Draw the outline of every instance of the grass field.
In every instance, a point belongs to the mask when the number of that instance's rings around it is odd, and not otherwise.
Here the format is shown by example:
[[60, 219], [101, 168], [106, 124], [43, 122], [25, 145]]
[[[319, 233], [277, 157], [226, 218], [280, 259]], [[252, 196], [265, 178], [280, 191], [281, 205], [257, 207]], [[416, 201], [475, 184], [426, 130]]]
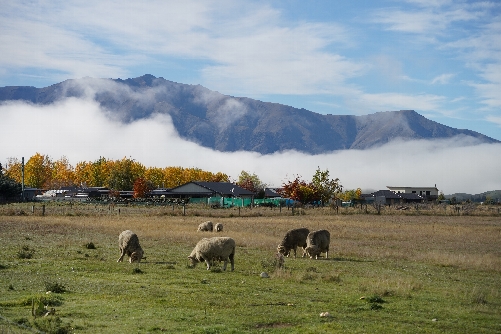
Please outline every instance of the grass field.
[[[186, 216], [178, 208], [123, 207], [119, 210], [90, 205], [66, 206], [48, 204], [43, 217], [38, 204], [34, 214], [29, 206], [0, 206], [0, 238], [2, 249], [0, 260], [0, 333], [30, 333], [38, 331], [53, 333], [389, 333], [501, 333], [501, 217], [497, 215], [456, 216], [448, 214], [385, 213], [381, 214], [337, 214], [331, 209], [302, 210], [292, 217], [290, 211], [259, 209], [241, 211], [188, 208]], [[189, 269], [187, 257], [199, 239], [217, 234], [196, 232], [198, 224], [207, 220], [223, 223], [225, 231], [216, 235], [233, 237], [236, 242], [235, 271], [221, 271], [221, 264], [208, 272], [203, 264]], [[276, 268], [276, 248], [287, 229], [307, 226], [310, 230], [327, 229], [331, 234], [331, 249], [328, 259], [286, 258], [284, 268]], [[140, 264], [118, 263], [118, 233], [129, 228], [138, 234], [146, 257]], [[45, 306], [54, 313], [44, 316]], [[270, 278], [260, 278], [261, 272], [267, 272]], [[330, 316], [320, 317], [322, 312], [328, 312]]]

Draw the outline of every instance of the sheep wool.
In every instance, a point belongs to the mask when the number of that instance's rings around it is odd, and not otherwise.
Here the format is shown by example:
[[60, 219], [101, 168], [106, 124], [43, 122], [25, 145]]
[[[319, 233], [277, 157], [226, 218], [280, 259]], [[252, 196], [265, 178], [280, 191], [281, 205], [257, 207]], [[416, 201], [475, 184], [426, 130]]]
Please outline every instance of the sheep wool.
[[307, 246], [305, 250], [311, 258], [315, 257], [315, 259], [318, 259], [322, 252], [326, 252], [326, 258], [328, 258], [328, 254], [330, 241], [330, 233], [326, 230], [321, 230], [315, 231], [309, 233], [307, 237]]
[[289, 257], [291, 249], [294, 251], [294, 257], [296, 257], [296, 247], [303, 247], [303, 251], [302, 258], [306, 255], [305, 251], [306, 245], [306, 240], [308, 235], [310, 231], [306, 228], [300, 228], [287, 231], [281, 243], [278, 245], [277, 250], [282, 255]]
[[129, 256], [129, 263], [137, 262], [139, 263], [142, 258], [144, 254], [143, 250], [139, 244], [139, 240], [136, 234], [129, 230], [127, 230], [122, 232], [119, 236], [119, 244], [120, 256], [117, 262], [122, 262], [125, 255]]
[[198, 227], [197, 231], [199, 232], [203, 232], [207, 231], [212, 232], [213, 230], [213, 223], [211, 221], [207, 221], [205, 222], [200, 224]]
[[235, 270], [234, 269], [235, 242], [232, 238], [226, 237], [214, 237], [212, 238], [205, 238], [199, 241], [191, 253], [187, 258], [191, 261], [191, 265], [194, 266], [199, 262], [205, 261], [208, 271], [215, 260], [220, 261], [224, 261], [223, 269], [225, 271], [229, 260], [231, 264], [231, 271]]

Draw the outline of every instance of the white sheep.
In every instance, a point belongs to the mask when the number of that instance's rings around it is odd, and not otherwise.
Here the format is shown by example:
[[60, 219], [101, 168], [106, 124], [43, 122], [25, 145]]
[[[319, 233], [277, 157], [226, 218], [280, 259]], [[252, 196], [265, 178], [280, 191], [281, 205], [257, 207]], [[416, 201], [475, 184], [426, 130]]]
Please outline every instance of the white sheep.
[[197, 231], [200, 232], [208, 231], [212, 232], [213, 230], [213, 223], [211, 221], [207, 221], [205, 222], [200, 224], [198, 227]]
[[129, 262], [131, 263], [136, 262], [140, 262], [144, 254], [143, 250], [140, 245], [137, 235], [129, 230], [127, 230], [122, 232], [119, 236], [119, 240], [120, 258], [116, 261], [121, 263], [126, 253], [129, 257]]
[[326, 252], [326, 258], [328, 258], [328, 254], [330, 241], [330, 233], [326, 230], [320, 230], [318, 231], [314, 231], [309, 233], [306, 240], [307, 244], [305, 251], [311, 258], [315, 257], [315, 259], [319, 259], [318, 258], [322, 252]]
[[205, 261], [207, 265], [207, 270], [210, 270], [213, 260], [224, 261], [223, 270], [226, 270], [228, 259], [231, 264], [231, 271], [235, 270], [234, 269], [235, 242], [232, 238], [226, 237], [213, 237], [211, 238], [204, 238], [199, 241], [191, 253], [188, 257], [193, 267], [199, 262]]
[[219, 223], [216, 223], [214, 229], [217, 232], [222, 232], [223, 230], [223, 224]]

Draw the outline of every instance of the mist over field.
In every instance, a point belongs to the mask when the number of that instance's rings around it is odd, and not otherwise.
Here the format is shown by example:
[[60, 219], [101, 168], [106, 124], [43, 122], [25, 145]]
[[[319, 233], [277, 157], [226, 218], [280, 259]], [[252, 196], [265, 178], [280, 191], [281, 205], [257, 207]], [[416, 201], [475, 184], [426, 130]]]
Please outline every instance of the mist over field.
[[56, 160], [65, 155], [73, 166], [80, 161], [93, 161], [102, 156], [108, 159], [132, 158], [148, 167], [164, 167], [171, 166], [194, 167], [213, 172], [222, 172], [228, 174], [235, 181], [242, 170], [257, 174], [261, 180], [271, 186], [279, 186], [298, 175], [309, 181], [316, 169], [329, 170], [331, 178], [339, 178], [345, 190], [361, 187], [365, 191], [384, 189], [388, 186], [435, 186], [445, 194], [461, 192], [474, 194], [486, 191], [501, 189], [501, 179], [498, 174], [501, 169], [501, 144], [480, 144], [470, 137], [459, 137], [443, 140], [394, 141], [380, 147], [367, 150], [346, 150], [316, 155], [289, 151], [266, 155], [253, 152], [218, 152], [181, 139], [178, 135], [168, 115], [156, 114], [149, 118], [123, 123], [118, 117], [103, 109], [91, 99], [67, 98], [56, 103], [42, 106], [13, 101], [0, 104], [0, 161], [3, 165], [10, 156], [28, 159], [37, 152]]

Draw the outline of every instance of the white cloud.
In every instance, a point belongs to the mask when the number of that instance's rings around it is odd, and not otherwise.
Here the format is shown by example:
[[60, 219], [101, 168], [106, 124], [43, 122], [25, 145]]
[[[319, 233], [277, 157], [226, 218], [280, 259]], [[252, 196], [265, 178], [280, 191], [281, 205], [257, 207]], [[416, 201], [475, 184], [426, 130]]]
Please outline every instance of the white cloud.
[[446, 73], [438, 76], [432, 79], [431, 83], [434, 84], [447, 84], [454, 76], [454, 74], [448, 73]]
[[312, 155], [290, 151], [266, 155], [250, 152], [222, 153], [205, 148], [179, 138], [168, 115], [154, 115], [150, 118], [126, 124], [108, 118], [95, 102], [70, 98], [51, 105], [41, 106], [11, 102], [0, 105], [0, 132], [1, 136], [0, 159], [4, 161], [9, 157], [28, 158], [38, 152], [57, 160], [65, 154], [73, 165], [80, 161], [93, 161], [102, 156], [111, 159], [120, 159], [125, 156], [133, 158], [147, 166], [165, 167], [170, 166], [196, 167], [213, 172], [223, 172], [236, 179], [242, 170], [255, 173], [267, 184], [278, 187], [298, 174], [308, 181], [318, 167], [329, 170], [331, 177], [339, 177], [344, 188], [383, 189], [388, 185], [427, 186], [436, 184], [439, 189], [447, 194], [457, 192], [479, 193], [488, 190], [501, 189], [501, 179], [495, 177], [501, 168], [501, 160], [493, 158], [501, 155], [501, 144], [480, 144], [468, 137], [434, 141], [421, 140], [408, 142], [396, 141], [378, 148], [363, 151], [351, 150], [333, 152], [328, 154]]

